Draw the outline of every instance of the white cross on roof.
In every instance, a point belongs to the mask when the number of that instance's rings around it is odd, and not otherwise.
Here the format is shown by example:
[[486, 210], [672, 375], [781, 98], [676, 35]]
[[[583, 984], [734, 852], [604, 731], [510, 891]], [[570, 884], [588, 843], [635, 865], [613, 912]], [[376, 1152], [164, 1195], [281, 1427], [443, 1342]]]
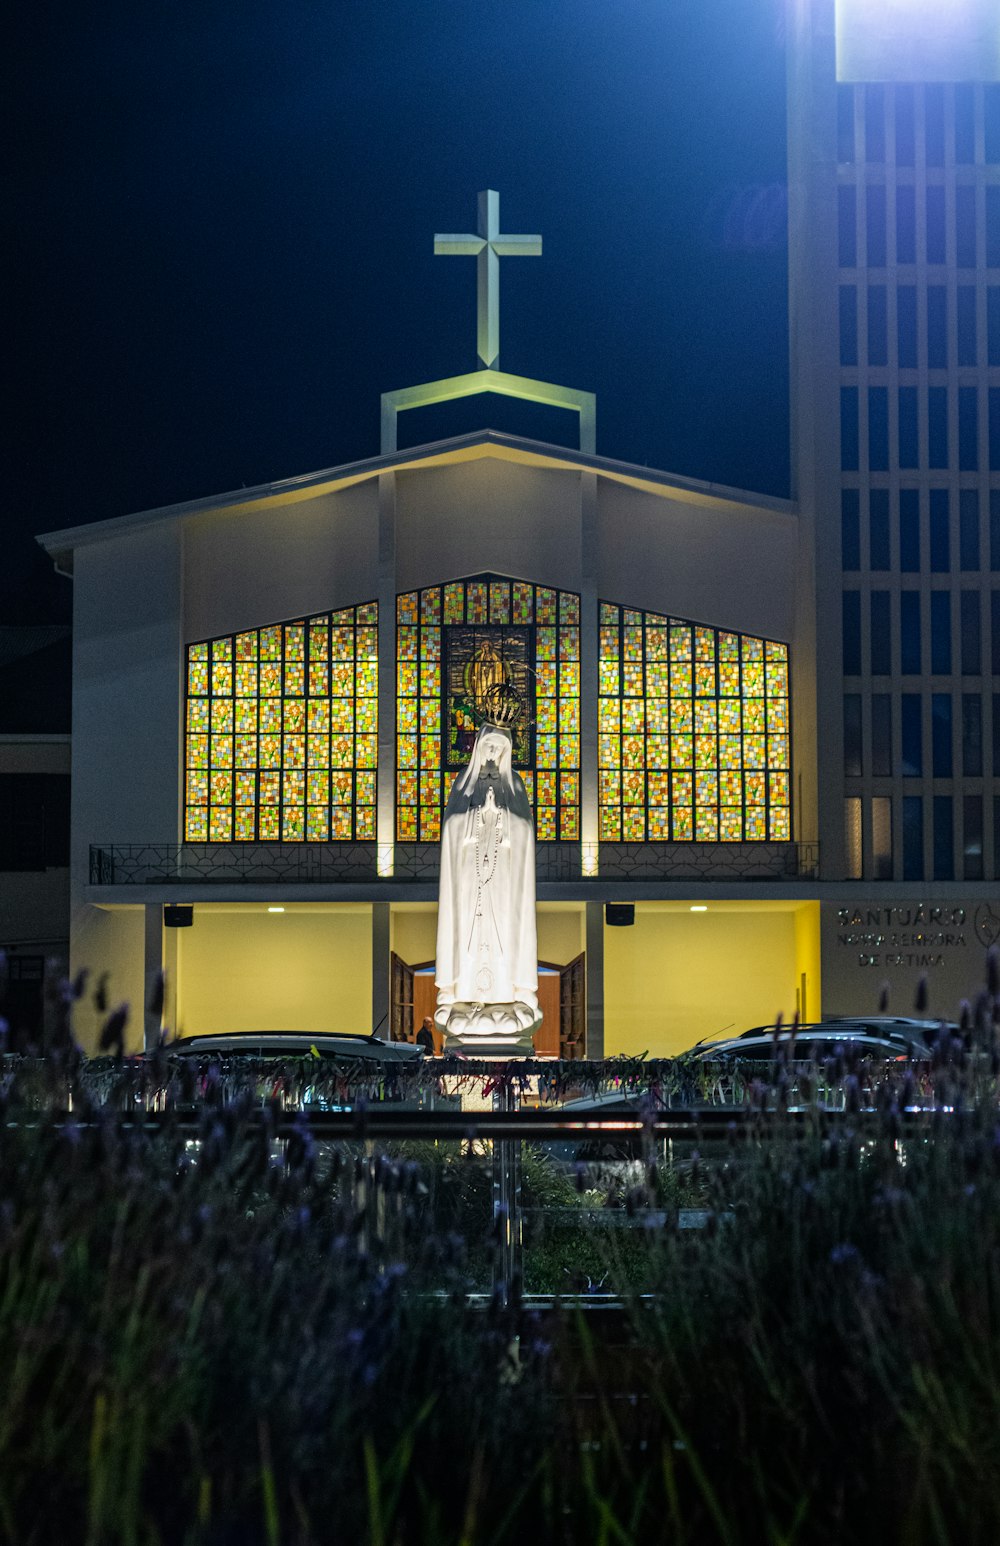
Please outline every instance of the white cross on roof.
[[506, 256], [536, 256], [542, 254], [542, 238], [538, 235], [501, 235], [499, 228], [499, 192], [487, 189], [478, 195], [478, 234], [436, 234], [434, 240], [435, 255], [475, 255], [477, 259], [477, 344], [479, 359], [486, 368], [496, 368], [499, 356], [499, 258]]

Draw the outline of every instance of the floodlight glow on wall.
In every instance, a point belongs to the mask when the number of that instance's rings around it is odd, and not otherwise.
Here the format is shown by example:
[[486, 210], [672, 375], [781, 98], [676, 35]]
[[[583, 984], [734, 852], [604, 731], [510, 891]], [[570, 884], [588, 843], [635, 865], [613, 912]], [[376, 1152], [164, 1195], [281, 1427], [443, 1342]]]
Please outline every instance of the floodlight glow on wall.
[[836, 0], [837, 79], [844, 82], [943, 82], [1000, 81], [1000, 5], [997, 0]]

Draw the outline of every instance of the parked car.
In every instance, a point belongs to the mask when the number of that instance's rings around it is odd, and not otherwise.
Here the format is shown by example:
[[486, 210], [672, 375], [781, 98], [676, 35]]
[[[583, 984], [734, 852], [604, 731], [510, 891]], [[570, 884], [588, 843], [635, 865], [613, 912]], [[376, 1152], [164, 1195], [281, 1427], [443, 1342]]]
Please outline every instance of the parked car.
[[324, 1059], [373, 1061], [380, 1064], [401, 1064], [419, 1062], [424, 1056], [424, 1047], [406, 1042], [386, 1042], [371, 1034], [298, 1032], [294, 1031], [255, 1031], [212, 1033], [181, 1037], [169, 1043], [166, 1049], [170, 1054], [199, 1057], [250, 1056], [269, 1059], [318, 1057]]
[[190, 1066], [193, 1079], [181, 1080], [186, 1092], [180, 1098], [181, 1105], [198, 1105], [214, 1079], [221, 1087], [224, 1099], [245, 1088], [248, 1076], [253, 1080], [257, 1099], [263, 1102], [278, 1099], [285, 1110], [351, 1111], [360, 1099], [366, 1104], [386, 1102], [416, 1108], [437, 1102], [423, 1090], [410, 1091], [398, 1075], [423, 1063], [424, 1049], [416, 1044], [387, 1042], [369, 1034], [329, 1034], [292, 1031], [243, 1031], [185, 1036], [167, 1044], [163, 1051]]
[[701, 1041], [687, 1054], [698, 1060], [705, 1061], [739, 1059], [767, 1061], [779, 1054], [786, 1056], [794, 1043], [795, 1061], [817, 1060], [832, 1054], [838, 1046], [857, 1055], [893, 1060], [908, 1059], [925, 1060], [932, 1056], [934, 1044], [943, 1029], [950, 1035], [958, 1032], [951, 1022], [876, 1016], [860, 1018], [835, 1017], [797, 1027], [794, 1034], [789, 1024], [754, 1027], [732, 1037]]

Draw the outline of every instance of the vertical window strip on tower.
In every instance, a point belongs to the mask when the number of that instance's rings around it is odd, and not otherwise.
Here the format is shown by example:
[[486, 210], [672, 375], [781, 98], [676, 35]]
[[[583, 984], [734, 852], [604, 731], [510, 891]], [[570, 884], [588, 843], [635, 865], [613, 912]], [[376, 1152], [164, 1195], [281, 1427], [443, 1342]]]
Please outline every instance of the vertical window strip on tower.
[[440, 838], [443, 805], [457, 769], [448, 767], [444, 738], [449, 734], [444, 676], [448, 630], [459, 627], [488, 629], [508, 628], [527, 632], [528, 710], [534, 717], [534, 765], [518, 766], [533, 807], [538, 840], [580, 840], [580, 598], [577, 594], [486, 574], [397, 596], [397, 726], [396, 837], [399, 842], [437, 842]]
[[374, 840], [378, 681], [377, 602], [191, 644], [188, 648], [185, 741], [185, 840], [190, 842]]
[[785, 841], [791, 837], [789, 684], [788, 648], [786, 644], [737, 634], [602, 602], [600, 610], [599, 675], [599, 833], [603, 841]]

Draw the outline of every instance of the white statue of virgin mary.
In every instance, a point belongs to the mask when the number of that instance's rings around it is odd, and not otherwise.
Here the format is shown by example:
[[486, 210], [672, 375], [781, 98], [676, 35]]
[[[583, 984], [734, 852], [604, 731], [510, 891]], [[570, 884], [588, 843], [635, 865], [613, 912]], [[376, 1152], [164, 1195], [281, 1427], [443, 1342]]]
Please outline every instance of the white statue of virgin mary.
[[468, 767], [456, 777], [447, 802], [442, 831], [436, 970], [438, 1001], [435, 1022], [453, 1044], [473, 1050], [480, 1044], [530, 1048], [530, 1033], [542, 1020], [537, 997], [534, 837], [532, 815], [524, 783], [513, 767], [511, 730], [488, 721], [479, 729]]

